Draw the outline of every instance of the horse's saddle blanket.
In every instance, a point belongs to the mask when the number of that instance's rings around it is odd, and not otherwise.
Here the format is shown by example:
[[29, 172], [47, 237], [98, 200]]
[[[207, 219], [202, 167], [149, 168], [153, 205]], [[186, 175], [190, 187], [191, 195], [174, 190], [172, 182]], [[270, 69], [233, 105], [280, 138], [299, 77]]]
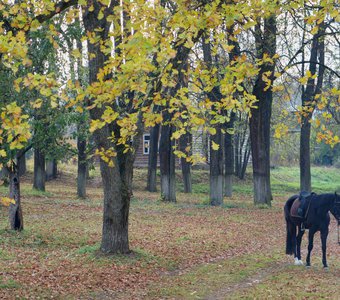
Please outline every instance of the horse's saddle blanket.
[[296, 198], [291, 207], [290, 212], [290, 213], [292, 217], [303, 218], [298, 214], [298, 210], [301, 204], [301, 202], [299, 198], [300, 197]]

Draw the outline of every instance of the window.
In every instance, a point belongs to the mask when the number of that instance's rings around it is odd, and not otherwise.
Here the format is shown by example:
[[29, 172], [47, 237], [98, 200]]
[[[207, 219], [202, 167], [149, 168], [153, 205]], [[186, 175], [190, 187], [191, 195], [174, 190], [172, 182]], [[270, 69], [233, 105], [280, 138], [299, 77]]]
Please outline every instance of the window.
[[143, 137], [143, 153], [144, 155], [148, 155], [150, 151], [150, 134], [144, 134]]

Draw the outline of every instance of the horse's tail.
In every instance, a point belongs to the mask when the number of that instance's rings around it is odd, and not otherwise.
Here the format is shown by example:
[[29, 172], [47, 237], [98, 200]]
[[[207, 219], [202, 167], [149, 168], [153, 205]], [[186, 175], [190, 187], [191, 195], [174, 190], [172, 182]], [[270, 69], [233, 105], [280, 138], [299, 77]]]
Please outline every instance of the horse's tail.
[[293, 199], [294, 196], [289, 199], [288, 200], [284, 207], [284, 212], [286, 223], [286, 254], [291, 255], [295, 254], [294, 253], [293, 241], [293, 237], [295, 225], [290, 221], [289, 217], [290, 213], [290, 209], [292, 202], [295, 198]]
[[292, 225], [286, 218], [286, 232], [287, 230], [286, 239], [286, 254], [291, 255], [295, 254], [294, 253], [293, 244]]

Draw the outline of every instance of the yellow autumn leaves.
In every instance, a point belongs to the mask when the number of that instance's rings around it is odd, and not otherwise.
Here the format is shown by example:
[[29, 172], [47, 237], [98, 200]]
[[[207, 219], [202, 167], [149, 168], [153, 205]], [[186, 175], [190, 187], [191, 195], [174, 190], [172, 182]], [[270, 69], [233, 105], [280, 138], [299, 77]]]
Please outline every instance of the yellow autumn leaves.
[[10, 206], [10, 204], [14, 204], [16, 203], [15, 200], [7, 197], [0, 197], [0, 204], [4, 206]]
[[31, 137], [30, 128], [28, 121], [29, 116], [22, 112], [22, 108], [14, 102], [7, 105], [1, 109], [0, 118], [0, 169], [3, 164], [8, 162], [13, 157], [8, 157], [9, 151], [23, 148], [30, 137]]

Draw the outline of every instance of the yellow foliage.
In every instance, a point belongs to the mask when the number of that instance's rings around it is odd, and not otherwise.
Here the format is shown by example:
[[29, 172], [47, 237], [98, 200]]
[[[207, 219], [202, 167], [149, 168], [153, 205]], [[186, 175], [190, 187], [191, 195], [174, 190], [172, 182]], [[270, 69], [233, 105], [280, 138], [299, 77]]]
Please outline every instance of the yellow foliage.
[[287, 135], [288, 133], [288, 126], [284, 124], [280, 123], [275, 126], [274, 138], [279, 139]]
[[7, 197], [1, 197], [0, 200], [0, 204], [2, 204], [4, 206], [10, 206], [10, 204], [14, 204], [16, 203], [15, 200]]
[[212, 145], [211, 145], [213, 150], [215, 151], [219, 150], [220, 146], [221, 145], [219, 145], [213, 141], [211, 141]]

